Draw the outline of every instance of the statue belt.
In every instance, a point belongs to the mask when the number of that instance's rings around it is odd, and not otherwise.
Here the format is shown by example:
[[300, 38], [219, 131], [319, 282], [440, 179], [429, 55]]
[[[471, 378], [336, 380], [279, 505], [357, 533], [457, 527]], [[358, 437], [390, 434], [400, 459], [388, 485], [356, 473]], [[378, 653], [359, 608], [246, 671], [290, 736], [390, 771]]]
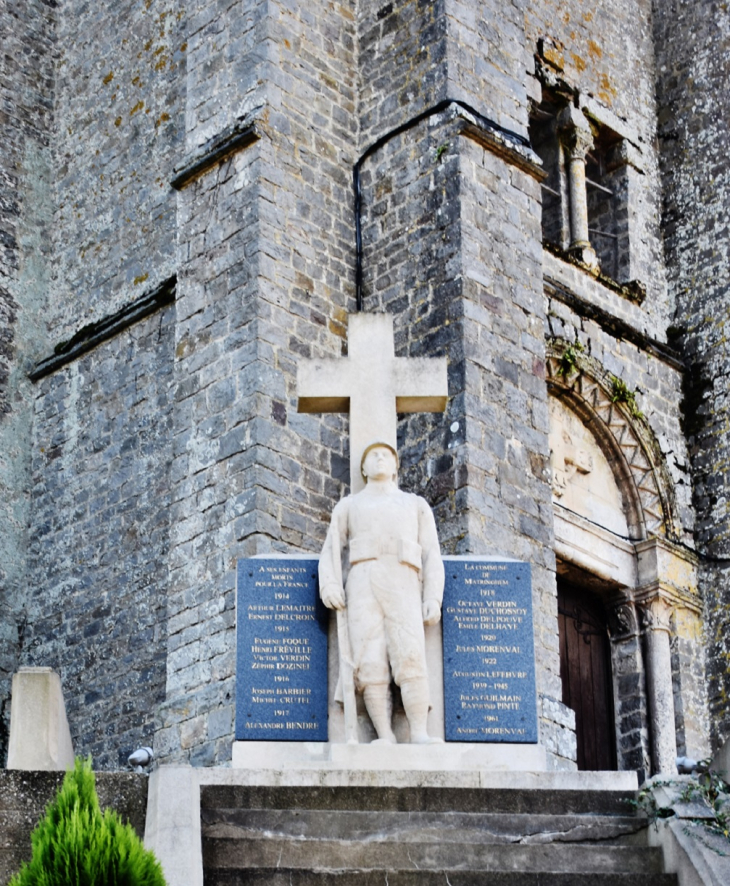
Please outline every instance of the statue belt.
[[418, 543], [404, 539], [386, 536], [366, 535], [349, 540], [349, 560], [351, 565], [370, 560], [376, 560], [384, 556], [396, 556], [399, 562], [419, 570], [422, 566], [422, 548]]

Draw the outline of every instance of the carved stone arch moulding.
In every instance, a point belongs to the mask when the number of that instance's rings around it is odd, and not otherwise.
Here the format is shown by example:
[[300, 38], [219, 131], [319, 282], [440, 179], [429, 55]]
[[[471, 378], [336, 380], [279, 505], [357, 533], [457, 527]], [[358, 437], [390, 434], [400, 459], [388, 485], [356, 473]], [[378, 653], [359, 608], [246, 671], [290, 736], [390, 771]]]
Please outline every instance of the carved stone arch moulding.
[[[624, 498], [632, 540], [637, 541], [652, 535], [663, 536], [675, 541], [680, 538], [672, 484], [657, 440], [643, 416], [633, 414], [627, 405], [612, 399], [613, 376], [604, 370], [596, 360], [578, 351], [562, 339], [552, 339], [547, 341], [547, 379], [549, 392], [560, 399], [579, 416], [592, 433], [611, 465]], [[569, 349], [569, 359], [564, 359]]]

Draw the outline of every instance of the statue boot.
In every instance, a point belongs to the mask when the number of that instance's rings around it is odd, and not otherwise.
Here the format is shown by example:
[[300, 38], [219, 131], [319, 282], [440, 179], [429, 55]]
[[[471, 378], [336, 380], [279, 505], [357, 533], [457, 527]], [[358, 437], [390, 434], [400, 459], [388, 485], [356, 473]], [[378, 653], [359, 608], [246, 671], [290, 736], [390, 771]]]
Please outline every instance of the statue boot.
[[410, 742], [418, 744], [427, 744], [442, 743], [441, 739], [430, 737], [427, 731], [427, 720], [429, 708], [429, 687], [427, 678], [417, 678], [410, 680], [405, 680], [401, 683], [400, 688], [403, 705], [410, 728]]
[[366, 709], [375, 729], [379, 741], [393, 744], [397, 741], [392, 729], [392, 698], [389, 684], [388, 683], [366, 685], [363, 692]]

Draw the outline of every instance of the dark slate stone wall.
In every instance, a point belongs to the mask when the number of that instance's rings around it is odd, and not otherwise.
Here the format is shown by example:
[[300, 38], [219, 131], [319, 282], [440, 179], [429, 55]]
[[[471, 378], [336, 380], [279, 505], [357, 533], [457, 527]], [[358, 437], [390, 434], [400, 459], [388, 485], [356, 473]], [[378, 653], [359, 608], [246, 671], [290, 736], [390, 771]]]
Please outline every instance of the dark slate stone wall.
[[[223, 7], [217, 2], [201, 2], [190, 26], [195, 51], [188, 82], [187, 150], [192, 153], [243, 114], [255, 120], [260, 139], [209, 168], [181, 191], [178, 202], [180, 266], [175, 356], [176, 395], [173, 449], [173, 528], [170, 558], [167, 694], [154, 747], [162, 758], [190, 760], [195, 765], [221, 764], [230, 758], [233, 729], [235, 662], [235, 571], [238, 558], [271, 551], [315, 550], [321, 545], [332, 508], [349, 482], [346, 425], [340, 416], [297, 415], [296, 366], [302, 358], [341, 355], [348, 307], [352, 309], [354, 244], [351, 180], [355, 138], [354, 2], [335, 5], [319, 0], [305, 4], [247, 0]], [[217, 91], [218, 84], [225, 86], [225, 103]], [[241, 71], [241, 52], [248, 66]]]
[[446, 65], [446, 35], [447, 23], [444, 0], [406, 0], [402, 2], [384, 2], [380, 0], [361, 0], [358, 7], [358, 42], [360, 139], [363, 150], [377, 138], [445, 97], [447, 72]]
[[55, 49], [56, 5], [55, 0], [1, 0], [0, 5], [0, 27], [3, 49], [0, 59], [0, 125], [3, 135], [0, 156], [0, 527], [0, 741], [0, 766], [4, 764], [7, 746], [10, 680], [23, 639], [26, 565], [32, 386], [24, 373], [44, 350], [45, 330], [43, 311], [49, 276], [51, 197], [51, 130], [54, 93], [53, 66]]
[[145, 290], [172, 275], [175, 267], [175, 195], [168, 182], [182, 149], [181, 138], [184, 131], [187, 13], [177, 0], [121, 0], [112, 4], [90, 4], [81, 0], [66, 0], [59, 13], [54, 182], [56, 188], [53, 298], [47, 306], [54, 320], [54, 342], [70, 337], [81, 325], [98, 320], [140, 296]]
[[730, 261], [730, 164], [727, 151], [730, 133], [726, 104], [730, 67], [730, 18], [723, 5], [707, 0], [692, 3], [677, 0], [655, 3], [655, 29], [658, 58], [659, 135], [665, 190], [664, 213], [665, 246], [672, 291], [678, 307], [674, 329], [688, 365], [683, 404], [684, 422], [692, 463], [697, 524], [696, 539], [704, 558], [701, 579], [705, 600], [707, 640], [709, 656], [708, 679], [714, 746], [730, 737], [730, 708], [727, 701], [730, 690], [730, 499], [728, 495], [730, 444], [728, 433], [728, 265]]
[[362, 171], [364, 304], [367, 311], [386, 311], [393, 314], [397, 356], [447, 356], [450, 400], [445, 414], [418, 414], [402, 418], [399, 428], [400, 486], [425, 497], [435, 510], [443, 548], [450, 553], [461, 552], [460, 544], [466, 533], [465, 469], [458, 444], [463, 441], [464, 365], [458, 297], [462, 287], [458, 278], [460, 238], [458, 211], [459, 190], [457, 135], [443, 116], [421, 124], [391, 140], [365, 163]]
[[38, 383], [33, 442], [33, 481], [29, 592], [29, 624], [21, 663], [54, 667], [60, 674], [75, 753], [92, 755], [95, 769], [124, 768], [128, 754], [141, 745], [152, 744], [156, 709], [164, 698], [165, 677], [170, 488], [171, 385], [174, 308], [168, 306]]

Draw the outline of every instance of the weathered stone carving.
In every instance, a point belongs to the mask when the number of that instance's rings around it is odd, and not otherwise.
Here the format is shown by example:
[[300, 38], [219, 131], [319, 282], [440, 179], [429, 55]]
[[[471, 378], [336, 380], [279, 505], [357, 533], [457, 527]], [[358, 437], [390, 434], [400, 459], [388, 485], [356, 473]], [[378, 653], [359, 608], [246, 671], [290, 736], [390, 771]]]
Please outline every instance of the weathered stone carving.
[[646, 631], [650, 630], [655, 631], [664, 631], [671, 634], [671, 618], [673, 610], [672, 606], [659, 595], [639, 604], [639, 609], [642, 627]]
[[[392, 727], [391, 678], [399, 687], [413, 743], [440, 741], [427, 735], [429, 696], [423, 624], [435, 624], [439, 621], [444, 583], [444, 570], [433, 513], [424, 498], [397, 489], [397, 453], [388, 443], [376, 442], [365, 448], [360, 466], [366, 484], [363, 490], [340, 501], [335, 508], [320, 560], [320, 595], [326, 607], [347, 612], [351, 670], [356, 688], [363, 693], [365, 705], [380, 741], [396, 742]], [[345, 553], [347, 573], [343, 584], [342, 557]], [[347, 679], [341, 667], [341, 681]]]
[[628, 603], [622, 603], [609, 610], [609, 628], [612, 639], [617, 640], [623, 639], [634, 636], [638, 633], [638, 625], [636, 612], [632, 604]]
[[593, 469], [592, 455], [585, 450], [575, 446], [568, 432], [563, 432], [558, 445], [551, 453], [552, 485], [553, 492], [556, 497], [562, 497], [568, 484], [575, 474], [579, 472], [585, 474], [590, 473]]
[[[602, 439], [608, 443], [607, 449], [616, 453], [614, 463], [618, 481], [632, 506], [628, 515], [632, 535], [641, 538], [653, 533], [675, 538], [680, 534], [678, 518], [674, 510], [669, 478], [663, 476], [661, 462], [653, 454], [638, 423], [630, 419], [620, 405], [612, 401], [609, 391], [591, 372], [589, 362], [579, 357], [578, 371], [566, 378], [560, 371], [560, 346], [556, 339], [547, 360], [548, 385], [572, 405], [585, 422], [594, 421], [597, 439]], [[628, 482], [621, 485], [621, 474]]]

